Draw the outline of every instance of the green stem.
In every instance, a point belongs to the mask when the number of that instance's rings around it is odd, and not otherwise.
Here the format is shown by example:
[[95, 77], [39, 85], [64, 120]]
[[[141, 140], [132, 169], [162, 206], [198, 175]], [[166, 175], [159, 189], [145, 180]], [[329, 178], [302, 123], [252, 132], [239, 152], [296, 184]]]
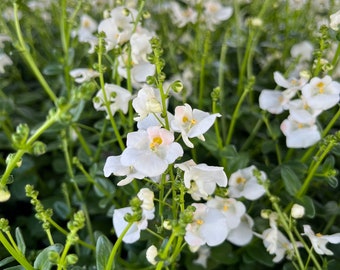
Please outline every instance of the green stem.
[[[315, 257], [313, 253], [311, 248], [309, 248], [309, 247], [302, 237], [300, 233], [296, 228], [297, 227], [293, 226], [293, 231], [298, 239], [302, 244], [308, 253], [309, 257], [308, 260], [311, 259], [314, 263], [314, 264], [318, 270], [322, 270], [322, 268], [319, 263], [317, 259]], [[307, 269], [308, 262], [307, 260], [306, 267], [304, 268], [302, 269]]]
[[264, 185], [268, 197], [274, 199], [271, 199], [272, 205], [274, 209], [278, 215], [278, 220], [279, 218], [280, 223], [284, 229], [293, 247], [294, 253], [298, 262], [300, 269], [304, 269], [304, 265], [300, 255], [300, 253], [298, 249], [297, 243], [294, 237], [290, 227], [287, 221], [287, 216], [282, 212], [280, 207], [276, 201], [277, 199], [271, 195], [271, 194], [267, 187]]
[[263, 120], [273, 141], [275, 142], [276, 155], [277, 155], [278, 164], [280, 164], [282, 163], [282, 159], [281, 154], [279, 143], [278, 144], [277, 138], [275, 134], [272, 130], [269, 122], [266, 116], [267, 115], [263, 115]]
[[[332, 118], [329, 122], [325, 129], [323, 130], [322, 134], [322, 138], [324, 138], [328, 133], [333, 126], [338, 120], [340, 117], [340, 107], [339, 109], [335, 115]], [[301, 162], [304, 163], [307, 161], [310, 156], [314, 151], [316, 147], [316, 145], [314, 145], [314, 146], [308, 149], [305, 153], [301, 159]]]
[[61, 9], [60, 32], [62, 45], [64, 56], [63, 62], [65, 83], [68, 97], [70, 96], [71, 88], [70, 72], [69, 55], [70, 30], [70, 28], [68, 24], [66, 0], [61, 0], [61, 5], [60, 3]]
[[104, 77], [104, 73], [102, 61], [103, 51], [105, 49], [103, 45], [103, 38], [99, 38], [98, 45], [98, 64], [100, 76], [99, 75], [100, 82], [100, 86], [103, 94], [104, 102], [105, 107], [108, 115], [115, 135], [119, 145], [122, 151], [126, 148], [120, 134], [111, 110], [110, 105], [105, 89]]
[[0, 230], [0, 241], [5, 248], [12, 256], [15, 260], [27, 270], [34, 270], [34, 268], [26, 259], [21, 252], [18, 252], [10, 243], [6, 238], [2, 232]]
[[76, 181], [74, 181], [74, 176], [72, 164], [70, 156], [68, 149], [68, 144], [66, 136], [62, 136], [62, 145], [64, 153], [68, 173], [71, 179], [71, 183], [72, 183], [76, 192], [76, 194], [78, 198], [81, 203], [83, 212], [84, 212], [88, 233], [92, 243], [94, 244], [95, 242], [90, 218], [88, 212], [87, 206], [81, 192], [78, 187]]
[[[224, 81], [225, 64], [226, 60], [227, 48], [228, 50], [227, 42], [229, 37], [229, 33], [230, 32], [226, 31], [224, 36], [223, 41], [221, 48], [219, 63], [218, 76], [218, 86], [220, 89], [220, 94], [219, 101], [220, 111], [223, 117], [224, 114], [225, 116], [225, 111], [224, 100], [225, 96]], [[225, 120], [221, 122], [222, 128], [222, 134], [223, 138], [225, 138], [226, 130]]]
[[48, 84], [38, 68], [32, 56], [27, 49], [22, 34], [20, 27], [18, 15], [18, 5], [15, 1], [13, 5], [14, 9], [13, 11], [14, 13], [14, 20], [17, 37], [19, 42], [17, 46], [18, 46], [18, 50], [21, 51], [22, 54], [27, 63], [40, 83], [47, 94], [54, 103], [56, 102], [57, 98], [56, 96]]
[[115, 256], [119, 247], [120, 247], [122, 240], [123, 239], [125, 235], [133, 224], [135, 222], [130, 222], [125, 228], [122, 233], [117, 240], [114, 245], [111, 252], [107, 263], [105, 267], [105, 270], [111, 270], [113, 265], [113, 269], [114, 267], [114, 262]]
[[332, 65], [333, 69], [329, 72], [330, 77], [332, 75], [335, 68], [338, 63], [339, 58], [340, 54], [340, 43], [339, 41], [334, 57], [332, 61]]
[[203, 107], [205, 84], [205, 71], [207, 59], [209, 54], [208, 54], [210, 46], [210, 31], [206, 30], [208, 31], [205, 31], [205, 39], [203, 53], [201, 60], [200, 67], [200, 76], [199, 93], [198, 108], [200, 109], [204, 108]]
[[32, 145], [40, 136], [41, 134], [56, 122], [57, 122], [62, 114], [69, 109], [69, 106], [65, 106], [64, 108], [58, 109], [56, 113], [48, 118], [36, 131], [27, 141], [24, 149], [19, 149], [15, 154], [8, 164], [4, 173], [1, 178], [0, 185], [1, 186], [5, 186], [10, 175], [13, 170], [17, 167], [17, 163], [21, 160], [22, 157]]
[[168, 258], [168, 254], [171, 246], [172, 246], [172, 243], [177, 236], [177, 235], [178, 234], [173, 231], [164, 249], [159, 256], [163, 259], [157, 263], [156, 270], [160, 270], [162, 269], [165, 262], [165, 259]]
[[305, 195], [309, 187], [311, 181], [316, 171], [326, 156], [332, 149], [335, 143], [332, 139], [325, 148], [321, 147], [316, 155], [314, 160], [316, 160], [315, 162], [311, 164], [311, 166], [308, 171], [309, 172], [302, 186], [298, 192], [297, 191], [296, 198], [299, 199]]
[[64, 248], [62, 254], [58, 263], [58, 267], [57, 270], [59, 270], [66, 269], [65, 262], [66, 257], [69, 250], [72, 245], [70, 241], [67, 240]]
[[[56, 223], [55, 221], [50, 218], [48, 218], [48, 222], [60, 232], [66, 236], [68, 235], [68, 231], [63, 228]], [[91, 250], [95, 251], [95, 246], [89, 244], [81, 240], [77, 240], [77, 243]]]
[[245, 98], [250, 91], [250, 85], [245, 88], [245, 91], [243, 91], [241, 96], [238, 102], [232, 115], [231, 122], [229, 128], [225, 145], [229, 145], [231, 141], [233, 134], [236, 122], [239, 115], [239, 112], [242, 104]]

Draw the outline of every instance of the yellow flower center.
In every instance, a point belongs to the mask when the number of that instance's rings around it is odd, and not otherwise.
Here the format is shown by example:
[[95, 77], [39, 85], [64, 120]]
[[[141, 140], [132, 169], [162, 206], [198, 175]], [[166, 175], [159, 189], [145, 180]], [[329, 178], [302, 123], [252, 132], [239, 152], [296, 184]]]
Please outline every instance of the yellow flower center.
[[151, 151], [152, 150], [155, 150], [161, 143], [162, 145], [162, 138], [158, 136], [159, 137], [154, 137], [152, 140], [152, 141], [149, 146], [150, 146]]
[[319, 82], [316, 86], [318, 87], [319, 91], [320, 94], [324, 93], [325, 89], [323, 88], [325, 88], [325, 84], [323, 82]]
[[201, 225], [205, 222], [201, 219], [197, 219], [196, 222], [198, 225]]
[[244, 184], [246, 181], [247, 180], [243, 177], [239, 177], [236, 179], [236, 183], [239, 184]]
[[223, 207], [223, 211], [228, 211], [229, 210], [229, 206], [225, 204]]
[[[190, 120], [189, 119], [187, 116], [183, 116], [182, 118], [182, 122], [185, 123], [186, 123]], [[190, 121], [190, 125], [194, 125], [198, 122], [194, 119], [191, 119]]]
[[83, 23], [83, 27], [85, 28], [89, 28], [90, 26], [90, 21], [88, 20], [84, 20]]
[[324, 236], [320, 233], [316, 233], [316, 236], [319, 237]]

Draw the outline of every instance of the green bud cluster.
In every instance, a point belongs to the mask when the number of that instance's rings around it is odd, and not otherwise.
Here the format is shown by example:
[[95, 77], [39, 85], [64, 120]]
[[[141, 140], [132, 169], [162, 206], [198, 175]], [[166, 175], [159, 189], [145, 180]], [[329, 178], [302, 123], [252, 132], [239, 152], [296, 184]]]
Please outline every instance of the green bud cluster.
[[8, 220], [4, 218], [0, 218], [0, 230], [6, 233], [7, 232], [10, 230], [9, 222]]
[[15, 148], [20, 149], [24, 149], [26, 145], [26, 142], [28, 138], [30, 131], [30, 130], [27, 124], [23, 123], [22, 123], [17, 126], [16, 131], [13, 135], [12, 133], [12, 143]]
[[77, 232], [85, 226], [85, 215], [83, 211], [81, 210], [77, 212], [76, 212], [73, 217], [73, 220], [69, 221], [67, 224], [67, 226], [70, 232], [67, 236], [67, 242], [68, 240], [71, 244], [75, 244], [79, 239]]
[[130, 200], [130, 206], [132, 210], [133, 213], [127, 213], [124, 217], [125, 221], [129, 222], [136, 222], [141, 220], [142, 218], [142, 214], [143, 212], [141, 206], [143, 202], [137, 197], [135, 197]]
[[53, 210], [49, 208], [45, 210], [44, 206], [41, 203], [38, 199], [38, 196], [39, 192], [35, 190], [33, 186], [31, 185], [26, 185], [25, 189], [26, 195], [26, 196], [31, 198], [31, 203], [35, 208], [36, 213], [35, 217], [43, 223], [42, 226], [45, 231], [49, 230], [50, 228], [50, 224], [49, 220], [53, 214]]

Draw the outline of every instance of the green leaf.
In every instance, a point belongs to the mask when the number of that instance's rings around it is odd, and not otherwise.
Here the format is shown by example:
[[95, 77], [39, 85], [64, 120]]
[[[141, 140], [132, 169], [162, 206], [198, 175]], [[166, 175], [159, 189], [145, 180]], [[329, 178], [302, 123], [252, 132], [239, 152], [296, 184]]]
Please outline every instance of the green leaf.
[[305, 207], [305, 215], [310, 218], [314, 218], [315, 214], [315, 207], [312, 198], [311, 198], [307, 196], [303, 196], [299, 201], [300, 204]]
[[5, 258], [0, 261], [0, 267], [4, 266], [5, 265], [14, 261], [16, 260], [11, 256], [6, 258]]
[[25, 268], [20, 265], [16, 266], [10, 267], [3, 269], [6, 270], [25, 270]]
[[97, 270], [104, 270], [113, 247], [112, 243], [110, 242], [106, 236], [102, 235], [98, 238], [96, 245], [96, 262]]
[[234, 172], [238, 170], [246, 167], [249, 161], [249, 157], [248, 154], [244, 153], [238, 153], [233, 145], [228, 145], [223, 148], [221, 152], [221, 157], [227, 160], [227, 164], [226, 173], [229, 175]]
[[100, 177], [96, 177], [96, 179], [95, 179], [98, 184], [99, 185], [94, 185], [94, 189], [96, 194], [100, 197], [104, 197], [114, 193], [115, 191], [115, 187], [108, 179]]
[[15, 230], [15, 234], [16, 240], [18, 247], [22, 254], [25, 254], [26, 249], [26, 245], [24, 241], [24, 239], [22, 235], [21, 231], [19, 227], [18, 226]]
[[50, 76], [51, 75], [58, 75], [62, 74], [63, 70], [63, 66], [61, 64], [57, 63], [53, 63], [48, 65], [43, 69], [43, 74], [46, 75]]
[[301, 187], [301, 183], [300, 180], [293, 170], [289, 167], [285, 166], [282, 166], [281, 169], [281, 176], [283, 180], [285, 188], [288, 193], [293, 196], [299, 191]]
[[265, 248], [262, 242], [263, 241], [253, 241], [252, 243], [246, 246], [247, 254], [252, 258], [263, 265], [269, 266], [269, 267], [274, 265], [273, 260], [272, 262], [273, 256], [268, 253]]
[[65, 202], [60, 201], [56, 201], [53, 206], [54, 209], [56, 213], [59, 216], [64, 220], [68, 218], [70, 214], [70, 210], [68, 206]]
[[44, 270], [50, 270], [53, 265], [49, 260], [49, 253], [52, 251], [56, 252], [60, 254], [63, 249], [63, 246], [60, 244], [56, 244], [51, 246], [50, 246], [41, 251], [34, 261], [34, 267], [35, 269]]
[[231, 265], [236, 264], [239, 260], [239, 256], [238, 256], [233, 252], [231, 244], [227, 242], [224, 242], [224, 243], [216, 247], [211, 248], [211, 258], [216, 261], [223, 264]]

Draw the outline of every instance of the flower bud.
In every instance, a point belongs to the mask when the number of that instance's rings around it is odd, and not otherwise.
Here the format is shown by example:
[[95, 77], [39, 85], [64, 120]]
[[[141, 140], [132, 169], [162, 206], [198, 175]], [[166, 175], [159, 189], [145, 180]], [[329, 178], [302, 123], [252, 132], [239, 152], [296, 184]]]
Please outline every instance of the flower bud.
[[166, 219], [163, 223], [163, 227], [167, 230], [172, 230], [172, 226], [171, 221], [167, 220]]
[[149, 263], [153, 265], [156, 265], [157, 264], [156, 257], [158, 255], [158, 251], [156, 247], [153, 245], [152, 245], [147, 249], [146, 254], [146, 258]]
[[304, 216], [305, 212], [305, 208], [302, 206], [298, 204], [294, 204], [291, 210], [291, 216], [296, 219], [302, 218]]
[[78, 260], [78, 256], [75, 254], [70, 254], [66, 256], [66, 260], [68, 265], [72, 265], [76, 264]]
[[4, 202], [8, 200], [9, 200], [9, 199], [11, 196], [10, 192], [8, 190], [7, 186], [0, 186], [0, 202]]
[[144, 210], [151, 210], [154, 208], [154, 204], [153, 200], [154, 198], [154, 194], [150, 189], [146, 188], [142, 188], [138, 193], [137, 195], [139, 199], [143, 202], [141, 206]]
[[265, 209], [261, 210], [261, 217], [264, 219], [269, 219], [269, 217], [272, 212], [270, 209]]
[[47, 150], [46, 144], [44, 144], [44, 143], [40, 141], [36, 141], [32, 146], [32, 153], [37, 156], [42, 155], [45, 153], [46, 153], [46, 148]]
[[51, 250], [48, 254], [48, 260], [53, 264], [57, 264], [58, 261], [60, 256], [58, 252], [53, 250]]
[[171, 87], [175, 93], [180, 93], [183, 89], [183, 83], [180, 81], [178, 80], [174, 82], [171, 84]]

